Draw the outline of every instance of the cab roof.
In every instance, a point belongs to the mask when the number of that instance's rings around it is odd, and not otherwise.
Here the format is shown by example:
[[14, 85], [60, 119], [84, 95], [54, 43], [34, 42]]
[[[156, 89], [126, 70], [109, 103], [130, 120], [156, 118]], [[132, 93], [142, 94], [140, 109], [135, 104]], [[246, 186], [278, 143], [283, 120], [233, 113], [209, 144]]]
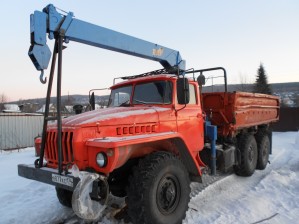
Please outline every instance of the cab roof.
[[112, 89], [122, 86], [123, 86], [134, 83], [150, 81], [157, 80], [174, 80], [178, 78], [176, 74], [159, 74], [157, 75], [151, 75], [140, 77], [135, 78], [131, 78], [125, 81], [117, 83], [110, 87]]

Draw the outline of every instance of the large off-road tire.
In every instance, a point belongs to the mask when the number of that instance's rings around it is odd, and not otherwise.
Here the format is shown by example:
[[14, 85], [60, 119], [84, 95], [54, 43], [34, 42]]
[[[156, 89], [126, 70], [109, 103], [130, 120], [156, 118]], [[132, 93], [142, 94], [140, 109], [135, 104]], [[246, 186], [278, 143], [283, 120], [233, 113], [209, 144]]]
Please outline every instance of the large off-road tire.
[[55, 186], [57, 197], [60, 203], [64, 206], [72, 208], [72, 196], [73, 192], [71, 191], [56, 187]]
[[240, 176], [251, 176], [254, 172], [256, 168], [257, 162], [258, 153], [257, 148], [257, 144], [255, 139], [253, 135], [248, 133], [240, 136], [238, 140], [238, 147], [240, 154], [240, 159], [239, 164], [234, 166], [235, 173]]
[[134, 224], [141, 224], [145, 223], [152, 224], [172, 224], [181, 223], [185, 216], [190, 198], [190, 181], [188, 173], [181, 161], [174, 155], [168, 152], [157, 152], [147, 156], [139, 162], [138, 166], [135, 167], [129, 181], [129, 185], [127, 190], [128, 198], [128, 213], [131, 219]]
[[256, 134], [256, 139], [258, 151], [258, 156], [256, 169], [263, 170], [266, 168], [269, 159], [270, 147], [270, 140], [268, 135], [267, 132], [261, 132]]

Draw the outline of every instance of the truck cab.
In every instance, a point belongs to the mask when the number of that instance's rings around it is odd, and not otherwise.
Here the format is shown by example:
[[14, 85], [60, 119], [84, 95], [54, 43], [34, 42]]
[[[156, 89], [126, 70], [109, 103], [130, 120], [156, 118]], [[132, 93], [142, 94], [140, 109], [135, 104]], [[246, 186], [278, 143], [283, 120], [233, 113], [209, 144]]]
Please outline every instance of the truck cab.
[[[177, 92], [183, 92], [177, 89], [177, 76], [168, 74], [164, 75], [150, 76], [132, 79], [116, 84], [111, 87], [111, 94], [109, 100], [108, 107], [103, 109], [87, 112], [66, 118], [62, 120], [62, 135], [63, 165], [72, 164], [77, 164], [80, 170], [92, 169], [107, 176], [116, 169], [121, 167], [129, 160], [141, 158], [155, 151], [169, 151], [178, 155], [187, 149], [188, 160], [184, 161], [190, 172], [195, 177], [200, 177], [201, 167], [205, 166], [201, 161], [198, 152], [203, 149], [204, 143], [204, 117], [201, 106], [199, 90], [197, 82], [189, 80], [188, 83], [190, 99], [188, 103], [184, 104], [179, 103], [177, 97]], [[55, 144], [56, 140], [56, 124], [48, 125], [47, 142], [45, 152], [45, 158], [49, 167], [53, 168], [57, 168], [58, 160]], [[185, 147], [182, 150], [177, 144], [178, 140]], [[41, 142], [39, 138], [36, 142]], [[190, 160], [193, 165], [189, 164]]]

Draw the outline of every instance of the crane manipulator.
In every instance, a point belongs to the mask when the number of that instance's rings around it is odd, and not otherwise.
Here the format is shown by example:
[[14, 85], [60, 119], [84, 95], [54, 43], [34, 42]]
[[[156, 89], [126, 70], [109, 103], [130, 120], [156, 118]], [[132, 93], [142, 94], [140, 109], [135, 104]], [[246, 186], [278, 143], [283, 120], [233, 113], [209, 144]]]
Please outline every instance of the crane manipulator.
[[181, 57], [178, 51], [171, 49], [140, 39], [118, 32], [80, 20], [74, 18], [74, 14], [70, 12], [66, 15], [60, 14], [53, 5], [51, 4], [43, 9], [43, 12], [35, 11], [30, 18], [31, 45], [29, 51], [29, 55], [37, 70], [42, 71], [47, 68], [50, 60], [51, 54], [49, 47], [47, 45], [47, 39], [46, 35], [48, 34], [49, 39], [57, 39], [62, 38], [65, 43], [73, 41], [105, 49], [114, 51], [139, 57], [160, 62], [163, 67], [169, 70], [174, 69], [183, 71], [185, 68], [185, 62]]
[[[35, 163], [38, 168], [42, 167], [43, 162], [47, 125], [48, 120], [57, 120], [57, 128], [58, 132], [57, 141], [58, 147], [59, 173], [62, 173], [61, 157], [62, 159], [61, 150], [61, 87], [62, 65], [62, 51], [64, 48], [63, 43], [67, 43], [73, 41], [97, 47], [122, 53], [159, 62], [167, 71], [176, 74], [184, 74], [185, 66], [185, 62], [178, 51], [153, 43], [140, 39], [115, 31], [74, 18], [74, 14], [70, 12], [65, 15], [58, 12], [56, 7], [50, 4], [44, 8], [42, 12], [36, 11], [30, 15], [30, 22], [31, 44], [28, 54], [37, 70], [41, 71], [40, 80], [44, 85], [48, 81], [44, 77], [44, 70], [47, 69], [51, 56], [51, 52], [47, 44], [47, 34], [50, 39], [55, 39], [51, 69], [49, 77], [48, 89], [47, 93], [45, 115], [43, 129], [40, 159]], [[57, 54], [58, 54], [57, 89], [57, 117], [49, 117], [49, 108], [52, 85], [54, 73]]]

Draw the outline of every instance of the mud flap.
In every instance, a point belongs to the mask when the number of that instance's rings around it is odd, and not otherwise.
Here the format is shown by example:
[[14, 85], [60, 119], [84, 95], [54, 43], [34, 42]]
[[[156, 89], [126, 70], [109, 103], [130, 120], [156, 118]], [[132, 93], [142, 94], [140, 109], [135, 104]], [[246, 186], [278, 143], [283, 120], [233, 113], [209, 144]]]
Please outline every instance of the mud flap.
[[[76, 215], [81, 218], [87, 221], [95, 221], [99, 219], [103, 211], [106, 207], [108, 197], [108, 193], [106, 191], [105, 194], [103, 194], [107, 196], [107, 198], [99, 200], [95, 200], [91, 199], [90, 193], [93, 191], [93, 186], [94, 181], [99, 180], [104, 181], [102, 176], [96, 173], [91, 173], [83, 171], [77, 172], [73, 169], [73, 174], [79, 176], [80, 180], [75, 189], [73, 193], [72, 200], [72, 207]], [[97, 191], [101, 191], [102, 189], [97, 189]], [[106, 189], [104, 188], [103, 190], [107, 190], [107, 187]]]

